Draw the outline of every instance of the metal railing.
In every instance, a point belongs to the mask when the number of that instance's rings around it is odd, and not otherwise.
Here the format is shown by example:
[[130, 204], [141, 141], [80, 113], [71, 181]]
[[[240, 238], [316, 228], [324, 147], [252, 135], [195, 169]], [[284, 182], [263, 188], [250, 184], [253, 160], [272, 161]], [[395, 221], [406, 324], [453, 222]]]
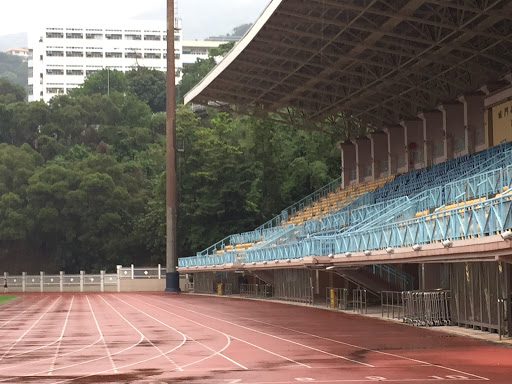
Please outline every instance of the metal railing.
[[326, 287], [326, 304], [327, 308], [345, 310], [348, 308], [348, 289], [343, 288]]
[[331, 193], [336, 191], [341, 186], [342, 178], [340, 177], [326, 185], [295, 203], [284, 209], [281, 214], [273, 218], [260, 226], [256, 230], [272, 228], [281, 224], [281, 222], [287, 220], [287, 218], [294, 215], [305, 207], [312, 204], [313, 202], [318, 201], [322, 198], [327, 196]]
[[413, 291], [408, 291], [406, 292], [402, 292], [402, 297], [404, 308], [404, 314], [403, 321], [418, 326], [431, 326], [450, 325], [451, 323], [450, 306], [450, 291], [435, 291], [431, 292]]
[[404, 305], [402, 297], [402, 291], [381, 291], [381, 301], [382, 317], [402, 319], [404, 316]]
[[[461, 178], [442, 187], [431, 188], [418, 194], [410, 201], [396, 207], [391, 219], [386, 217], [389, 223], [381, 222], [382, 212], [378, 213], [378, 206], [358, 209], [357, 205], [319, 220], [310, 220], [303, 226], [297, 226], [298, 234], [304, 233], [300, 228], [308, 228], [308, 233], [334, 227], [339, 228], [354, 222], [358, 215], [366, 217], [364, 225], [335, 235], [321, 236], [314, 236], [299, 243], [291, 243], [258, 249], [249, 249], [244, 252], [244, 261], [250, 262], [297, 258], [313, 255], [321, 255], [408, 246], [416, 244], [425, 244], [446, 239], [456, 240], [470, 237], [491, 235], [512, 227], [510, 200], [512, 193], [508, 193], [512, 186], [512, 165], [468, 177]], [[238, 253], [226, 252], [221, 255], [203, 256], [203, 258], [180, 258], [179, 266], [216, 265], [236, 262]], [[447, 201], [466, 201], [465, 206], [448, 209], [413, 218], [395, 221], [401, 214], [401, 208], [417, 212], [437, 207], [444, 207]], [[505, 185], [510, 188], [502, 195], [497, 197], [487, 196], [487, 200], [469, 203], [465, 200], [484, 194], [493, 194], [501, 191]], [[511, 149], [498, 152], [504, 158], [511, 157]], [[497, 163], [491, 158], [485, 161]]]
[[412, 290], [414, 287], [414, 277], [390, 265], [382, 264], [376, 264], [366, 267], [376, 276], [378, 276], [382, 279], [394, 285], [394, 287], [398, 288], [403, 291], [404, 290]]
[[364, 290], [358, 289], [354, 289], [352, 293], [352, 305], [353, 311], [354, 311], [361, 314], [367, 314], [367, 291], [363, 289]]
[[273, 297], [273, 286], [268, 284], [240, 284], [240, 296], [250, 298], [258, 298], [262, 299], [269, 298]]

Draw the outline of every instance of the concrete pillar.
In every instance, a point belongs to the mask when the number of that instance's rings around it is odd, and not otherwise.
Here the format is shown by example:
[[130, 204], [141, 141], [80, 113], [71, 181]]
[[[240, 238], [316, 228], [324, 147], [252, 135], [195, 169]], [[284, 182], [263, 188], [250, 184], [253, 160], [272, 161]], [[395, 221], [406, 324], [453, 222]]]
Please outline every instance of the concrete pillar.
[[355, 146], [356, 156], [356, 177], [357, 183], [373, 180], [372, 166], [371, 147], [371, 143], [369, 139], [365, 137], [366, 138], [359, 138], [352, 141]]
[[444, 146], [445, 160], [454, 158], [462, 155], [465, 148], [465, 138], [464, 115], [464, 104], [456, 102], [452, 104], [443, 104], [437, 108], [442, 112], [443, 120], [443, 130], [445, 134]]
[[161, 264], [158, 264], [158, 279], [161, 279]]
[[445, 158], [444, 153], [444, 142], [443, 119], [442, 113], [434, 111], [435, 112], [425, 112], [418, 115], [418, 116], [423, 122], [424, 151], [424, 158], [427, 167], [438, 163], [444, 161]]
[[40, 271], [40, 292], [44, 292], [44, 272], [42, 271]]
[[84, 271], [80, 271], [80, 292], [83, 292], [84, 290], [84, 276], [85, 272]]
[[63, 292], [64, 288], [63, 290], [64, 276], [64, 271], [60, 271], [60, 284], [59, 282], [60, 286], [60, 292]]
[[22, 292], [26, 292], [26, 272], [22, 272]]
[[387, 127], [383, 129], [388, 135], [388, 153], [389, 175], [394, 175], [407, 172], [408, 170], [408, 164], [406, 160], [405, 143], [405, 139], [404, 128], [398, 124], [397, 126]]
[[117, 291], [120, 292], [121, 290], [121, 270], [122, 266], [121, 265], [117, 265]]
[[134, 266], [135, 265], [131, 264], [131, 279], [134, 279]]
[[484, 95], [475, 94], [477, 95], [465, 95], [460, 97], [459, 100], [464, 106], [464, 119], [465, 133], [466, 153], [472, 154], [485, 149], [485, 143], [484, 102]]
[[103, 292], [104, 292], [104, 284], [105, 272], [106, 271], [102, 270], [100, 272], [100, 291]]
[[371, 147], [372, 169], [372, 173], [375, 180], [389, 175], [389, 169], [388, 146], [388, 135], [384, 132], [376, 132], [368, 134], [368, 138], [370, 139]]
[[425, 167], [424, 154], [424, 142], [423, 121], [419, 119], [403, 121], [400, 123], [404, 128], [406, 156], [409, 170], [414, 169], [420, 169]]
[[355, 146], [349, 142], [341, 143], [340, 142], [339, 147], [341, 151], [342, 163], [342, 167], [341, 172], [342, 182], [341, 184], [342, 188], [345, 188], [354, 183], [355, 183], [356, 173], [356, 153]]

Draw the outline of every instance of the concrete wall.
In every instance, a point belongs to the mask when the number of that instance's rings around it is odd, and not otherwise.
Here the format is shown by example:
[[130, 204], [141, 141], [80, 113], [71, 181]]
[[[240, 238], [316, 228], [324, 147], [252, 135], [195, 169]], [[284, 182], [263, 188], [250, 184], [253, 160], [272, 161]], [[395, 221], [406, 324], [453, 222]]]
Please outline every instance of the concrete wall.
[[166, 280], [164, 279], [121, 279], [121, 292], [142, 291], [165, 291], [166, 284]]

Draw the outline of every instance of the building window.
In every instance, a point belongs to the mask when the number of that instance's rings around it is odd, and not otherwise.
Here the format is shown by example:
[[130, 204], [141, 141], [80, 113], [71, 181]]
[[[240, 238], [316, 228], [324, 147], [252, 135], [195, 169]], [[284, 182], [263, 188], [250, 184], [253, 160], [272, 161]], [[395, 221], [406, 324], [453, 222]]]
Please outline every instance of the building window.
[[103, 34], [93, 33], [87, 33], [86, 35], [86, 39], [93, 40], [102, 40], [103, 38]]
[[83, 74], [83, 70], [79, 69], [67, 69], [66, 72], [67, 75], [76, 76], [82, 76]]
[[29, 67], [28, 70], [28, 77], [31, 78], [33, 77], [33, 67]]
[[56, 87], [47, 87], [46, 91], [48, 95], [49, 94], [64, 94], [64, 88]]
[[64, 70], [62, 69], [46, 69], [46, 73], [49, 75], [62, 75], [64, 74]]
[[155, 53], [149, 52], [151, 53], [146, 53], [144, 54], [144, 58], [149, 59], [159, 59], [161, 58], [161, 54], [159, 53]]
[[142, 38], [140, 34], [126, 34], [125, 37], [126, 40], [141, 40], [141, 38]]
[[179, 59], [178, 60], [180, 59], [180, 54], [179, 53], [175, 53], [175, 59]]
[[83, 33], [66, 33], [66, 38], [69, 39], [83, 39]]
[[175, 72], [175, 77], [180, 77], [181, 73], [181, 70], [179, 69], [178, 68]]
[[122, 58], [122, 53], [120, 52], [106, 52], [105, 55], [106, 58]]
[[180, 41], [180, 36], [178, 35], [174, 35], [175, 42], [176, 41]]
[[102, 52], [92, 51], [88, 51], [90, 52], [86, 52], [86, 57], [89, 58], [103, 58], [103, 54]]
[[120, 40], [122, 39], [122, 35], [120, 34], [106, 34], [105, 37], [107, 40]]
[[28, 93], [29, 95], [33, 95], [33, 85], [29, 85], [28, 88]]
[[98, 71], [97, 69], [93, 69], [89, 70], [86, 70], [86, 76], [88, 76]]
[[83, 52], [79, 51], [66, 51], [66, 56], [69, 57], [83, 57]]
[[64, 34], [61, 32], [46, 32], [46, 37], [49, 38], [64, 38]]
[[62, 51], [46, 51], [46, 55], [50, 57], [62, 57], [64, 56], [64, 52]]
[[161, 36], [159, 35], [145, 35], [144, 38], [144, 40], [156, 41], [160, 41], [161, 40]]
[[137, 59], [142, 58], [142, 54], [139, 52], [129, 52], [125, 53], [125, 58], [135, 58]]

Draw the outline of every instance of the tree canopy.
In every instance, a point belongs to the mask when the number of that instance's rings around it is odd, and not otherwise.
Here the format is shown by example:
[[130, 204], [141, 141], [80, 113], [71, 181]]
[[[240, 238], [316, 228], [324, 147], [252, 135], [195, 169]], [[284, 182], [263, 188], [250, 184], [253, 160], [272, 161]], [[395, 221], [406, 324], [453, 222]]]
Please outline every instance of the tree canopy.
[[[19, 101], [18, 88], [7, 83], [0, 87], [0, 259], [30, 259], [35, 269], [43, 264], [48, 272], [109, 269], [113, 270], [116, 264], [165, 264], [165, 114], [161, 112], [161, 94], [165, 89], [164, 77], [149, 70], [140, 69], [126, 74], [110, 70], [110, 90], [104, 87], [105, 71], [100, 71], [89, 77], [81, 88], [70, 95], [57, 96], [48, 103]], [[339, 155], [333, 137], [274, 122], [209, 110], [200, 117], [184, 106], [177, 106], [178, 220], [178, 251], [180, 256], [190, 256], [229, 234], [250, 230], [278, 213], [286, 206], [337, 177]], [[201, 76], [190, 72], [195, 79]]]

